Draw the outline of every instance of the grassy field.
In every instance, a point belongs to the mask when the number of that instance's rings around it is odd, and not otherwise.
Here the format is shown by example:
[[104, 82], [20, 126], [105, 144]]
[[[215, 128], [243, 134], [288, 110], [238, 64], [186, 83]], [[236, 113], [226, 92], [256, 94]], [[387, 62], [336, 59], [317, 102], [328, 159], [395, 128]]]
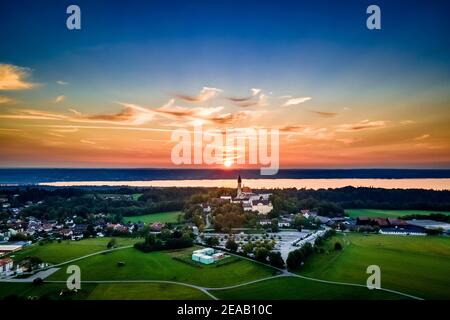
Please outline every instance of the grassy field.
[[[184, 256], [191, 255], [194, 248], [190, 248], [174, 251], [143, 253], [133, 248], [129, 248], [105, 254], [94, 256], [81, 260], [76, 263], [81, 269], [81, 274], [82, 280], [164, 280], [177, 281], [209, 287], [221, 287], [245, 282], [269, 276], [273, 273], [273, 269], [243, 259], [229, 264], [215, 265], [195, 265], [181, 261], [180, 256]], [[48, 280], [65, 280], [68, 276], [63, 268], [48, 278]], [[118, 261], [125, 262], [125, 266], [121, 267], [117, 266]]]
[[428, 215], [432, 213], [439, 213], [443, 214], [450, 215], [450, 212], [440, 211], [413, 210], [390, 210], [368, 209], [346, 209], [345, 212], [351, 217], [355, 218], [361, 216], [370, 217], [391, 218], [395, 218], [407, 215], [418, 214], [424, 215]]
[[221, 299], [228, 299], [235, 300], [248, 299], [253, 300], [257, 299], [266, 300], [294, 300], [299, 299], [312, 300], [316, 299], [320, 300], [359, 299], [401, 299], [400, 296], [381, 291], [371, 290], [364, 288], [326, 284], [293, 277], [282, 277], [268, 280], [245, 286], [232, 289], [222, 290], [214, 290], [209, 292]]
[[[450, 237], [426, 237], [350, 234], [336, 236], [326, 245], [330, 246], [325, 249], [325, 253], [314, 255], [305, 265], [299, 274], [321, 279], [365, 284], [368, 276], [366, 270], [368, 265], [378, 265], [381, 269], [381, 287], [396, 290], [428, 299], [449, 299], [450, 275]], [[337, 240], [345, 247], [342, 251], [335, 251], [331, 248]]]
[[151, 284], [153, 283], [139, 284], [134, 283], [132, 284], [98, 284], [96, 287], [88, 297], [89, 300], [167, 300], [204, 300], [211, 299], [210, 297], [201, 291], [196, 289], [180, 285], [170, 284]]
[[114, 300], [118, 299], [139, 300], [191, 300], [198, 299], [205, 300], [211, 298], [199, 290], [181, 285], [169, 284], [145, 283], [139, 284], [135, 283], [131, 284], [127, 283], [101, 284], [82, 284], [81, 290], [76, 294], [72, 296], [60, 296], [59, 293], [65, 288], [65, 284], [46, 283], [38, 286], [26, 283], [2, 283], [0, 286], [0, 300], [12, 295], [27, 299], [36, 297], [40, 298], [44, 297], [53, 300], [65, 299], [76, 300]]
[[142, 196], [142, 193], [135, 193], [133, 195], [132, 193], [132, 198], [135, 202], [136, 201]]
[[165, 223], [170, 223], [170, 222], [174, 223], [178, 221], [178, 216], [182, 215], [181, 211], [172, 211], [170, 212], [163, 212], [137, 216], [131, 216], [125, 217], [123, 218], [125, 222], [129, 222], [129, 221], [133, 223], [141, 222], [148, 223], [160, 222]]
[[[78, 241], [64, 240], [60, 243], [56, 241], [42, 245], [34, 244], [22, 250], [15, 254], [14, 259], [18, 261], [28, 256], [33, 256], [41, 258], [45, 262], [54, 264], [66, 261], [99, 251], [107, 250], [107, 244], [111, 238], [107, 237], [103, 238], [95, 238]], [[132, 245], [139, 240], [132, 238], [120, 238], [116, 238], [116, 243], [118, 247]]]

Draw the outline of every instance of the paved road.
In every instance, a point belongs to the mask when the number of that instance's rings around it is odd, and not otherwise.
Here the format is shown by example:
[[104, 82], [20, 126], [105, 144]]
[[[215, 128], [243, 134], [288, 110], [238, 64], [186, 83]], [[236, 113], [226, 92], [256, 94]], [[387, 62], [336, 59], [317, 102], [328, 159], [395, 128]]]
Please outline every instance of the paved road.
[[36, 279], [39, 278], [44, 279], [59, 270], [59, 268], [49, 268], [51, 269], [44, 270], [36, 273], [26, 278], [13, 278], [0, 280], [0, 282], [13, 282], [28, 283], [32, 282]]

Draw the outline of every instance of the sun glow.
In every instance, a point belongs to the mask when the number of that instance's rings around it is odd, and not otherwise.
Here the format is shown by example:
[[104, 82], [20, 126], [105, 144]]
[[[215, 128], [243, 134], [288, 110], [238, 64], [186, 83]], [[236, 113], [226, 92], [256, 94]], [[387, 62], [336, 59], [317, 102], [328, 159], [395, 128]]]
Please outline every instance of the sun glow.
[[228, 168], [232, 166], [233, 162], [234, 161], [230, 159], [226, 159], [224, 162], [224, 166]]

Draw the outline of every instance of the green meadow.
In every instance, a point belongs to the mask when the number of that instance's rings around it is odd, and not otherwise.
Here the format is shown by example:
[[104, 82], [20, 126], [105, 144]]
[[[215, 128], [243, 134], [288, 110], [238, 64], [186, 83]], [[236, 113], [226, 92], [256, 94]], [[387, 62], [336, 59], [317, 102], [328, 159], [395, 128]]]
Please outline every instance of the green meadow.
[[[94, 256], [75, 262], [80, 267], [82, 281], [85, 280], [161, 280], [176, 281], [208, 287], [220, 287], [243, 283], [272, 275], [274, 269], [243, 259], [233, 260], [227, 263], [207, 265], [191, 262], [189, 258], [195, 248], [182, 249], [182, 250], [143, 253], [133, 248], [128, 248]], [[65, 280], [67, 276], [65, 268], [61, 268], [60, 270], [46, 280]], [[125, 266], [118, 266], [118, 262], [124, 262]]]
[[[450, 237], [371, 235], [350, 233], [344, 235], [340, 234], [329, 241], [324, 249], [324, 253], [315, 254], [298, 273], [302, 275], [321, 279], [364, 284], [368, 276], [366, 270], [369, 265], [378, 265], [381, 269], [381, 287], [399, 291], [427, 299], [450, 299], [450, 293], [448, 289], [450, 287]], [[338, 241], [344, 246], [343, 251], [333, 251], [333, 245]]]
[[261, 300], [316, 300], [363, 299], [378, 299], [376, 300], [386, 299], [390, 300], [399, 299], [403, 297], [393, 294], [377, 290], [370, 290], [366, 288], [329, 284], [312, 281], [294, 277], [280, 277], [236, 288], [223, 290], [210, 290], [212, 294], [221, 299], [242, 300], [240, 299]]
[[178, 222], [178, 217], [182, 215], [181, 211], [172, 211], [170, 212], [163, 212], [144, 215], [136, 216], [127, 216], [123, 218], [125, 223], [130, 222], [135, 223], [140, 222], [147, 223], [145, 224], [157, 222], [166, 223], [174, 223]]
[[[107, 250], [107, 245], [111, 238], [106, 237], [104, 238], [92, 238], [79, 241], [64, 240], [59, 243], [55, 241], [41, 245], [37, 243], [25, 248], [14, 255], [14, 259], [18, 261], [28, 256], [32, 256], [41, 258], [45, 262], [56, 264], [100, 251]], [[119, 247], [132, 245], [139, 240], [132, 238], [128, 238], [116, 237], [116, 246]]]
[[124, 283], [102, 284], [82, 284], [82, 288], [75, 295], [69, 296], [60, 296], [60, 292], [67, 287], [62, 283], [45, 283], [41, 285], [35, 285], [27, 283], [2, 283], [0, 286], [0, 300], [13, 295], [19, 297], [27, 299], [34, 298], [45, 298], [53, 300], [67, 299], [70, 300], [161, 300], [202, 300], [211, 299], [208, 295], [197, 289], [175, 284], [143, 283]]
[[432, 213], [439, 213], [447, 215], [450, 215], [450, 212], [446, 211], [439, 211], [417, 210], [391, 210], [369, 209], [345, 209], [345, 213], [354, 218], [364, 216], [364, 217], [397, 218], [403, 216], [416, 214], [423, 215], [428, 215]]

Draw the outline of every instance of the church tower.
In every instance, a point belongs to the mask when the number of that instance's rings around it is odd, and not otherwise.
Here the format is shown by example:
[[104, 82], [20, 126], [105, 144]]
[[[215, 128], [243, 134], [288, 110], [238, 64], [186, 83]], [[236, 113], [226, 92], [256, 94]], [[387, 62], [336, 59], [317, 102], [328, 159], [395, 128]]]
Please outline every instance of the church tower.
[[238, 177], [237, 183], [238, 181], [237, 186], [237, 196], [239, 196], [242, 192], [241, 184], [242, 182], [240, 174]]

